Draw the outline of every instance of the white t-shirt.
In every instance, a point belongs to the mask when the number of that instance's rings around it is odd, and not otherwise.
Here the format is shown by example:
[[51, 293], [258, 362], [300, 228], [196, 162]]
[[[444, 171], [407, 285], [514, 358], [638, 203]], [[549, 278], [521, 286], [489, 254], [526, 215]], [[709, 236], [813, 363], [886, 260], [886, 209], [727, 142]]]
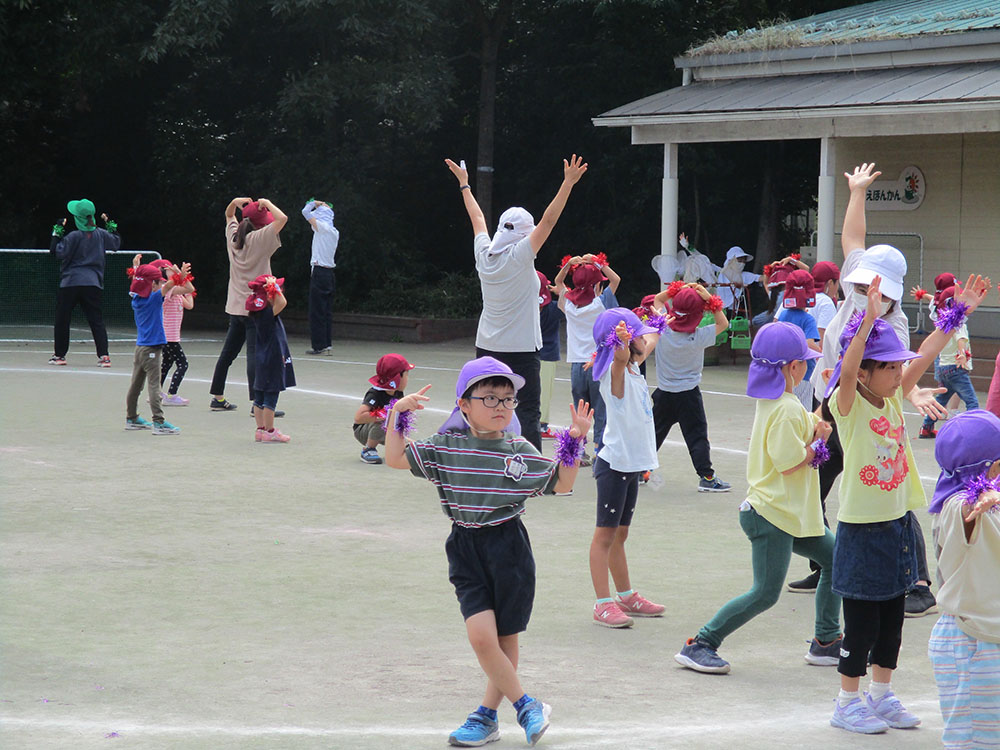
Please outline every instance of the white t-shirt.
[[606, 408], [607, 421], [603, 437], [603, 445], [597, 456], [604, 460], [616, 471], [625, 473], [655, 469], [659, 466], [656, 451], [655, 431], [652, 410], [652, 402], [645, 378], [630, 364], [625, 370], [623, 398], [612, 396], [611, 387], [612, 368], [608, 367], [598, 386]]
[[610, 288], [606, 288], [600, 296], [594, 298], [591, 303], [580, 308], [567, 298], [565, 302], [566, 329], [567, 335], [567, 363], [585, 363], [589, 360], [596, 347], [593, 337], [593, 326], [598, 316], [607, 309], [615, 306], [616, 300]]
[[[939, 366], [958, 366], [957, 358], [958, 350], [958, 341], [964, 339], [968, 343], [969, 336], [967, 326], [964, 322], [951, 336], [939, 355]], [[971, 371], [973, 366], [970, 358], [963, 367], [967, 370]]]
[[[851, 316], [859, 309], [855, 306], [854, 295], [854, 284], [843, 281], [859, 264], [866, 250], [860, 248], [851, 252], [847, 257], [841, 272], [841, 278], [845, 299], [825, 330], [822, 348], [822, 354], [813, 373], [812, 380], [818, 398], [822, 399], [827, 387], [822, 375], [825, 369], [833, 370], [840, 356], [840, 336]], [[907, 319], [898, 302], [892, 311], [881, 318], [891, 325], [904, 348], [909, 348], [910, 333]]]
[[828, 328], [837, 311], [836, 303], [825, 293], [819, 292], [815, 294], [815, 306], [812, 308], [807, 308], [807, 312], [814, 318], [819, 329], [824, 329]]
[[941, 610], [954, 616], [958, 627], [969, 636], [984, 641], [1000, 644], [1000, 576], [996, 573], [1000, 565], [1000, 514], [987, 512], [977, 519], [969, 541], [965, 540], [962, 500], [953, 496], [946, 500], [934, 522], [934, 537], [937, 545], [938, 573], [941, 583], [937, 599]]
[[535, 254], [527, 237], [500, 253], [489, 253], [491, 241], [487, 233], [479, 233], [474, 239], [476, 269], [480, 279], [483, 307], [477, 331], [476, 346], [482, 349], [499, 352], [535, 352], [542, 347], [538, 300], [539, 292], [539, 280], [534, 267]]

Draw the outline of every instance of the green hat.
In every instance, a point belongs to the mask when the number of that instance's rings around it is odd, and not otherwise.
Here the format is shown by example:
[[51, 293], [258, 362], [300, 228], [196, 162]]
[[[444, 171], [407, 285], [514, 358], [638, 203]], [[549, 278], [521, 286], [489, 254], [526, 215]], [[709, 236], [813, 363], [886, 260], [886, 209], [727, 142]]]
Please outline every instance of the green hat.
[[87, 199], [69, 201], [67, 205], [67, 209], [74, 217], [77, 228], [83, 231], [93, 231], [96, 227], [96, 223], [94, 219], [95, 209], [93, 202]]

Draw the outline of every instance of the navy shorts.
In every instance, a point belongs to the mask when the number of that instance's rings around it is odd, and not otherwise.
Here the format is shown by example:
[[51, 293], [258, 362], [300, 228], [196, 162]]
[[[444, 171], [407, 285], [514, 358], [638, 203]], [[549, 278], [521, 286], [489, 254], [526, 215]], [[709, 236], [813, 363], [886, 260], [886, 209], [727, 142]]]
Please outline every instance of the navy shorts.
[[598, 457], [595, 461], [593, 473], [596, 481], [597, 495], [597, 527], [609, 527], [630, 526], [637, 501], [640, 472], [619, 472], [611, 468], [608, 462]]
[[254, 402], [254, 406], [261, 409], [275, 410], [280, 391], [265, 391], [257, 390]]
[[516, 634], [526, 630], [532, 609], [535, 587], [535, 564], [527, 532], [519, 517], [497, 526], [467, 528], [454, 525], [445, 546], [449, 565], [449, 579], [454, 587], [464, 619], [484, 611], [494, 610], [498, 635], [505, 636]]

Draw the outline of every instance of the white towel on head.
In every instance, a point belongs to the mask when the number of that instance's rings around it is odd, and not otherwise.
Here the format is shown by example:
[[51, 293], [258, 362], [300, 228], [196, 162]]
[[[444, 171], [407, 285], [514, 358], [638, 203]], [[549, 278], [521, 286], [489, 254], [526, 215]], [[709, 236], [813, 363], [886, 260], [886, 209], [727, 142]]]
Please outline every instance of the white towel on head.
[[493, 237], [489, 250], [489, 254], [499, 254], [531, 234], [535, 227], [533, 218], [528, 211], [520, 207], [511, 207], [504, 211], [499, 218], [497, 231]]

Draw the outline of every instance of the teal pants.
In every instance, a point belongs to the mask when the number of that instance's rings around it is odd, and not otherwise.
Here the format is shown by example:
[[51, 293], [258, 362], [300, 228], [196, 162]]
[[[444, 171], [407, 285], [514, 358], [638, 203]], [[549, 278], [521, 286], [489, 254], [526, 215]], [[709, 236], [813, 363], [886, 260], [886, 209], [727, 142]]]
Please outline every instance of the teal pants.
[[740, 523], [752, 546], [753, 585], [749, 591], [729, 601], [716, 614], [697, 634], [717, 650], [725, 638], [754, 617], [773, 606], [778, 601], [789, 567], [792, 553], [811, 559], [821, 566], [821, 572], [815, 596], [815, 637], [823, 644], [841, 636], [839, 618], [842, 598], [831, 591], [834, 534], [828, 529], [824, 529], [824, 535], [815, 537], [793, 537], [770, 523], [751, 508], [740, 512]]

